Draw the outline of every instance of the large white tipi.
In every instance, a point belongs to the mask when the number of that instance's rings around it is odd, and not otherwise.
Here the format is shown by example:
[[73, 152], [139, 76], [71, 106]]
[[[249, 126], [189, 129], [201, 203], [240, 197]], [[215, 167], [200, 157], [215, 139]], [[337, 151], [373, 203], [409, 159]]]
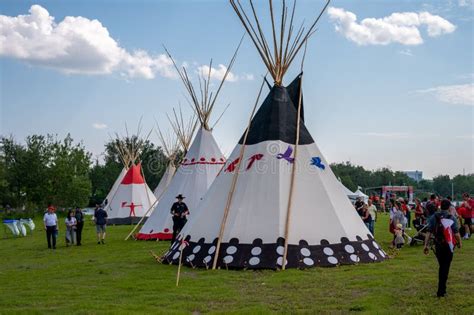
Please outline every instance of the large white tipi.
[[[289, 39], [289, 46], [279, 38], [292, 38], [273, 32], [273, 38], [269, 41], [250, 31], [258, 26], [248, 26], [249, 21], [243, 17], [242, 7], [231, 0], [232, 5], [246, 27], [275, 82], [269, 93], [227, 161], [222, 172], [216, 179], [196, 210], [197, 216], [185, 226], [177, 240], [163, 257], [164, 262], [178, 264], [182, 255], [181, 262], [190, 266], [220, 268], [269, 268], [274, 269], [303, 268], [382, 261], [386, 255], [374, 239], [346, 196], [339, 182], [304, 124], [302, 90], [302, 73], [287, 88], [282, 85], [283, 76], [297, 53], [313, 31], [318, 18], [307, 32], [294, 41]], [[274, 43], [281, 45], [270, 50], [264, 43]], [[273, 24], [284, 32], [286, 25]], [[296, 47], [285, 52], [285, 47]]]
[[189, 149], [167, 189], [154, 211], [135, 238], [143, 240], [153, 239], [168, 240], [172, 238], [173, 229], [173, 223], [170, 211], [172, 205], [176, 200], [176, 196], [181, 194], [185, 197], [184, 201], [190, 210], [189, 221], [192, 221], [193, 217], [197, 215], [197, 206], [220, 171], [225, 163], [225, 158], [218, 146], [212, 134], [212, 130], [209, 120], [220, 90], [227, 77], [234, 62], [237, 53], [237, 49], [222, 79], [216, 93], [210, 92], [210, 82], [212, 66], [212, 61], [209, 67], [209, 71], [204, 78], [200, 77], [200, 83], [203, 87], [201, 90], [201, 98], [197, 96], [185, 69], [181, 70], [175, 65], [178, 72], [191, 98], [191, 102], [199, 119], [200, 127]]

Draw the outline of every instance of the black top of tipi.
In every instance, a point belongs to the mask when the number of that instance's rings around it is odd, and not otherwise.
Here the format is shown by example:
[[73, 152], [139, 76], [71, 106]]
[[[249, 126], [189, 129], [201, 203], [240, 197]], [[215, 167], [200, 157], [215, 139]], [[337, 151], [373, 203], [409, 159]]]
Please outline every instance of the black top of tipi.
[[[297, 114], [302, 73], [295, 78], [291, 84], [286, 87], [274, 85], [261, 106], [251, 121], [249, 133], [245, 144], [248, 145], [256, 144], [264, 141], [279, 140], [289, 144], [295, 144], [296, 140], [297, 124]], [[304, 125], [303, 97], [301, 95], [301, 117], [300, 124], [299, 145], [304, 145], [314, 143], [313, 139]], [[243, 145], [244, 137], [243, 135], [238, 143]]]

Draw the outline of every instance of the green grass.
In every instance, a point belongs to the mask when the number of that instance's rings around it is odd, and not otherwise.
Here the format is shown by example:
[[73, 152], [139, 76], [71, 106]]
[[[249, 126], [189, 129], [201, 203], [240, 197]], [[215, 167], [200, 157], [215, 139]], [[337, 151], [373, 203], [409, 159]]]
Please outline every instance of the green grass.
[[[150, 250], [160, 253], [167, 249], [168, 242], [156, 242], [122, 241], [131, 228], [126, 226], [108, 227], [107, 245], [97, 245], [92, 223], [85, 226], [83, 246], [66, 248], [64, 244], [64, 226], [62, 226], [58, 249], [54, 251], [47, 249], [45, 235], [39, 223], [34, 235], [23, 238], [0, 239], [0, 313], [127, 313], [264, 313], [275, 312], [288, 313], [301, 312], [346, 313], [351, 312], [370, 313], [403, 314], [407, 313], [474, 314], [474, 294], [473, 275], [474, 239], [464, 242], [462, 251], [456, 251], [448, 282], [448, 296], [442, 300], [435, 297], [437, 281], [437, 263], [432, 253], [428, 256], [422, 255], [422, 246], [406, 247], [397, 253], [395, 258], [381, 263], [303, 270], [271, 271], [247, 271], [205, 270], [183, 267], [180, 287], [175, 286], [177, 266], [157, 264], [150, 254]], [[376, 238], [387, 252], [391, 238], [387, 230], [387, 215], [382, 215], [376, 225]]]

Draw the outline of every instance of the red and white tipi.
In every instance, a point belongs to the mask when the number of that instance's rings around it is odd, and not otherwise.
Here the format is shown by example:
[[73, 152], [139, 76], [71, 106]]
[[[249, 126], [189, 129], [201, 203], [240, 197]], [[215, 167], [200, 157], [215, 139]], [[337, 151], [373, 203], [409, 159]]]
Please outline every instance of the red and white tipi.
[[107, 211], [109, 224], [133, 224], [138, 222], [155, 203], [156, 199], [152, 192], [146, 183], [142, 175], [141, 164], [137, 164], [130, 167], [123, 178], [111, 200], [109, 201], [104, 210]]

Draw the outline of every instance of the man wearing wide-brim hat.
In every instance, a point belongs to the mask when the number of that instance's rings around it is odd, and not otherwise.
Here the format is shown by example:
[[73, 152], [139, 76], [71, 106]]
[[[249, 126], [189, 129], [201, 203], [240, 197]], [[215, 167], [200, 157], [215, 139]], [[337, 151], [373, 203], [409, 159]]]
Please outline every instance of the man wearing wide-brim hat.
[[171, 213], [173, 221], [173, 234], [171, 242], [174, 243], [176, 237], [187, 222], [187, 217], [190, 213], [188, 208], [187, 206], [183, 201], [185, 197], [181, 194], [180, 193], [177, 197], [176, 195], [177, 202], [173, 203], [172, 207], [171, 208]]

